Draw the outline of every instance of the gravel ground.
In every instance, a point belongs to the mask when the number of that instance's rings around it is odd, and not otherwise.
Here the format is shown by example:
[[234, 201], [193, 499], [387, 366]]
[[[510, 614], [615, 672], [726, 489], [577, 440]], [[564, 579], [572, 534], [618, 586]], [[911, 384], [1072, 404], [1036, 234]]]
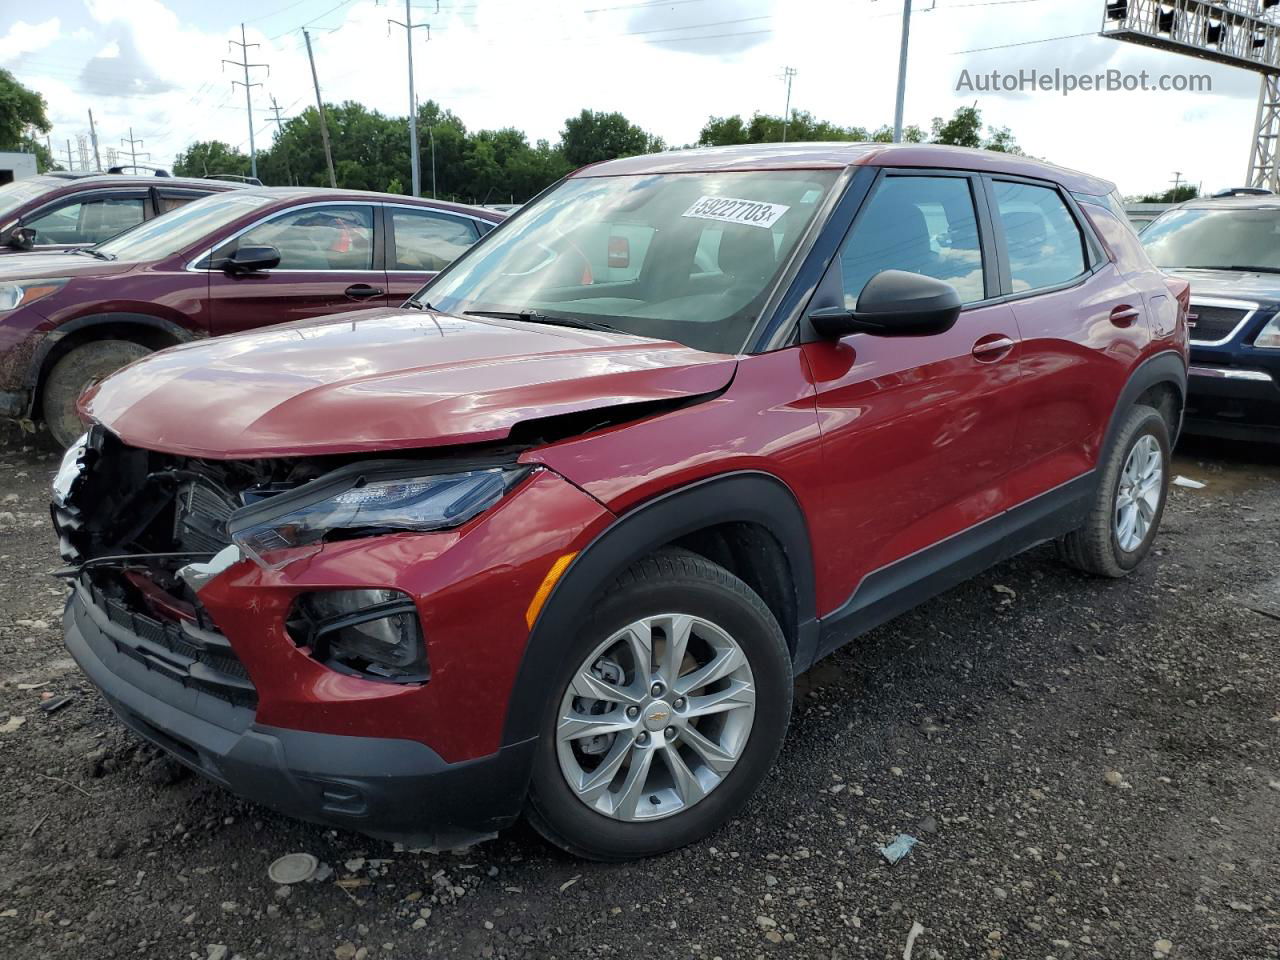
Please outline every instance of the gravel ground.
[[[907, 615], [829, 659], [799, 682], [791, 731], [774, 775], [740, 818], [705, 843], [649, 862], [601, 867], [556, 854], [523, 827], [465, 852], [433, 856], [395, 851], [376, 841], [293, 822], [188, 775], [125, 732], [64, 653], [57, 630], [63, 589], [46, 574], [57, 565], [45, 504], [52, 453], [0, 445], [0, 958], [242, 958], [611, 957], [903, 957], [914, 924], [913, 958], [1277, 958], [1280, 951], [1280, 451], [1202, 445], [1180, 456], [1178, 471], [1209, 483], [1204, 490], [1175, 489], [1156, 554], [1128, 581], [1094, 582], [1058, 566], [1044, 548], [1023, 556]], [[278, 890], [266, 875], [269, 862], [292, 850], [311, 852], [334, 871], [326, 880]], [[901, 832], [920, 839], [906, 859], [890, 867], [876, 850]], [[72, 698], [48, 715], [38, 707], [45, 693]]]

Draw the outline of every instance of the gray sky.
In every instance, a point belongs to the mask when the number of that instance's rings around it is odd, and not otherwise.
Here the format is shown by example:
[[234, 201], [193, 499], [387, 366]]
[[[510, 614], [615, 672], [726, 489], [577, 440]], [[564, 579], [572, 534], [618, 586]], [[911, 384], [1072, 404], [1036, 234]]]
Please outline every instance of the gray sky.
[[[901, 6], [898, 0], [445, 0], [415, 0], [414, 19], [431, 22], [415, 42], [415, 73], [419, 100], [434, 98], [458, 113], [471, 128], [514, 126], [537, 138], [556, 139], [565, 117], [584, 107], [619, 111], [672, 144], [692, 143], [709, 115], [783, 111], [783, 66], [796, 67], [792, 104], [825, 120], [874, 127], [892, 120]], [[0, 64], [47, 97], [56, 153], [88, 130], [86, 108], [93, 107], [102, 146], [118, 146], [130, 127], [156, 163], [167, 165], [193, 139], [221, 139], [248, 150], [243, 91], [218, 61], [238, 55], [227, 43], [246, 21], [252, 60], [271, 65], [254, 73], [254, 125], [259, 144], [270, 143], [272, 95], [288, 116], [314, 102], [300, 28], [309, 24], [326, 101], [356, 100], [390, 114], [407, 112], [404, 32], [385, 21], [405, 18], [403, 0], [47, 0], [38, 4], [8, 2], [0, 10]], [[1103, 0], [915, 0], [906, 120], [927, 128], [932, 118], [977, 101], [987, 123], [1011, 127], [1024, 149], [1036, 156], [1113, 179], [1126, 194], [1165, 189], [1176, 172], [1208, 189], [1243, 183], [1258, 89], [1255, 74], [1095, 37], [1102, 17]], [[968, 93], [955, 90], [960, 73], [1024, 69], [1210, 75], [1212, 93]]]

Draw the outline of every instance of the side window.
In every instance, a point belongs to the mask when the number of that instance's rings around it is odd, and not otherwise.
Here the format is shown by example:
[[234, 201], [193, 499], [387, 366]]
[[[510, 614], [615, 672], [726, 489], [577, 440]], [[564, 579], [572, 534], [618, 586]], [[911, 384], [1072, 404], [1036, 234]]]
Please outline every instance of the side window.
[[840, 256], [846, 307], [854, 309], [861, 291], [874, 275], [888, 269], [904, 270], [946, 281], [956, 288], [965, 304], [985, 299], [984, 264], [974, 203], [969, 180], [957, 177], [888, 176], [881, 181], [844, 244]]
[[109, 239], [143, 221], [143, 200], [140, 196], [90, 199], [72, 202], [27, 221], [24, 225], [36, 230], [36, 245], [61, 244], [96, 243]]
[[403, 270], [436, 271], [441, 270], [455, 259], [478, 239], [479, 233], [472, 220], [425, 211], [417, 211], [400, 208], [388, 208], [392, 220], [395, 243], [394, 269]]
[[159, 193], [159, 214], [167, 213], [186, 205], [194, 200], [199, 199], [200, 195], [194, 194], [175, 194]]
[[993, 185], [1008, 250], [1012, 290], [1017, 293], [1054, 286], [1069, 282], [1086, 271], [1085, 240], [1069, 209], [1057, 191], [1051, 188], [996, 180]]
[[266, 222], [253, 227], [219, 251], [217, 256], [226, 256], [240, 247], [265, 245], [274, 247], [279, 251], [281, 259], [278, 270], [372, 270], [373, 250], [373, 209], [367, 206], [335, 205], [305, 208], [286, 212]]

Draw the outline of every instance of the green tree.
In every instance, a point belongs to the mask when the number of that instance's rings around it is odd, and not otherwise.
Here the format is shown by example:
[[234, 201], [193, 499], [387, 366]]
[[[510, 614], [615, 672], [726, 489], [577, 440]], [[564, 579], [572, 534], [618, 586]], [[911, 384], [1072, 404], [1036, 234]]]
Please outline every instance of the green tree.
[[[783, 142], [783, 117], [757, 113], [746, 120], [737, 115], [726, 117], [711, 117], [701, 130], [698, 145], [718, 146], [751, 143]], [[891, 142], [893, 131], [891, 126], [881, 126], [873, 132], [862, 126], [843, 126], [815, 118], [810, 112], [792, 111], [791, 119], [786, 126], [786, 140], [793, 142], [818, 141]], [[911, 126], [904, 129], [904, 140], [908, 142], [924, 142], [925, 134], [919, 127]]]
[[1144, 195], [1138, 198], [1136, 202], [1145, 203], [1179, 203], [1194, 199], [1198, 196], [1198, 188], [1192, 185], [1182, 185], [1176, 188], [1171, 188], [1161, 193], [1155, 193]]
[[176, 157], [173, 167], [173, 173], [177, 176], [187, 176], [200, 177], [216, 174], [224, 174], [238, 176], [248, 176], [250, 172], [250, 160], [247, 155], [221, 141], [196, 141]]
[[937, 116], [932, 123], [932, 143], [984, 149], [1012, 154], [1023, 155], [1022, 151], [1008, 127], [996, 128], [988, 126], [984, 137], [981, 111], [975, 106], [958, 108], [949, 121]]
[[567, 161], [576, 167], [611, 159], [664, 150], [663, 141], [631, 123], [620, 112], [604, 113], [584, 109], [577, 117], [568, 118], [561, 134], [561, 148]]
[[46, 134], [52, 129], [47, 114], [47, 105], [42, 95], [20, 83], [8, 70], [0, 69], [0, 150], [29, 152], [36, 154], [38, 171], [59, 168], [44, 144], [38, 138], [38, 134]]

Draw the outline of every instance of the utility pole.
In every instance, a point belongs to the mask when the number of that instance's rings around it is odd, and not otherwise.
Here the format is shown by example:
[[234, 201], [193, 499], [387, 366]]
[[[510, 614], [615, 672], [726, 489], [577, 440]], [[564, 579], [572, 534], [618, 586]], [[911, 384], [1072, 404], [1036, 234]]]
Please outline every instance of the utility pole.
[[[421, 195], [419, 145], [417, 133], [417, 103], [414, 90], [413, 45], [413, 29], [423, 27], [427, 28], [427, 39], [430, 40], [430, 24], [413, 24], [411, 0], [405, 0], [406, 20], [403, 22], [388, 18], [388, 24], [400, 25], [406, 32], [408, 67], [409, 117], [409, 132], [411, 143], [411, 171], [412, 195], [416, 197]], [[439, 11], [439, 4], [437, 0], [437, 14]]]
[[429, 134], [431, 158], [432, 199], [436, 199], [436, 159], [434, 143], [434, 128], [432, 125], [429, 129]]
[[271, 98], [272, 106], [272, 111], [276, 114], [274, 118], [277, 124], [280, 145], [282, 154], [284, 161], [286, 175], [292, 184], [293, 178], [285, 146], [282, 139], [283, 133], [283, 122], [280, 115], [281, 110], [273, 94]]
[[[128, 146], [133, 166], [136, 167], [137, 163], [138, 153], [137, 146], [144, 143], [143, 139], [133, 137], [131, 125], [129, 128], [129, 138], [121, 138], [121, 144]], [[143, 152], [143, 157], [149, 159], [149, 153]]]
[[903, 18], [901, 34], [901, 41], [893, 141], [901, 144], [903, 137], [903, 127], [908, 57], [911, 9], [911, 0], [903, 0]]
[[232, 80], [233, 89], [237, 83], [245, 87], [246, 107], [248, 120], [251, 169], [251, 175], [257, 178], [256, 154], [251, 99], [251, 88], [262, 84], [250, 82], [250, 68], [267, 67], [269, 77], [269, 68], [268, 64], [249, 63], [247, 50], [251, 47], [258, 47], [259, 44], [247, 44], [244, 22], [241, 26], [242, 41], [228, 41], [229, 46], [241, 46], [243, 61], [222, 59], [223, 68], [228, 64], [242, 67], [244, 74], [244, 81]]
[[1174, 174], [1175, 174], [1174, 178], [1171, 182], [1174, 184], [1172, 197], [1176, 203], [1177, 193], [1181, 184], [1182, 171], [1175, 171]]
[[783, 77], [786, 83], [786, 103], [783, 120], [782, 143], [787, 142], [787, 135], [790, 116], [790, 105], [792, 85], [792, 80], [797, 73], [796, 69], [788, 66], [784, 68], [784, 72]]
[[96, 169], [101, 172], [102, 167], [98, 144], [98, 139], [92, 111], [90, 108], [88, 112], [91, 136], [91, 140], [94, 154]]
[[68, 164], [67, 168], [69, 172], [74, 170], [74, 164], [72, 156], [71, 142], [69, 138], [66, 141], [66, 145]]
[[316, 96], [322, 138], [331, 187], [336, 188], [336, 180], [324, 108], [309, 34], [304, 28], [303, 33], [311, 68]]

